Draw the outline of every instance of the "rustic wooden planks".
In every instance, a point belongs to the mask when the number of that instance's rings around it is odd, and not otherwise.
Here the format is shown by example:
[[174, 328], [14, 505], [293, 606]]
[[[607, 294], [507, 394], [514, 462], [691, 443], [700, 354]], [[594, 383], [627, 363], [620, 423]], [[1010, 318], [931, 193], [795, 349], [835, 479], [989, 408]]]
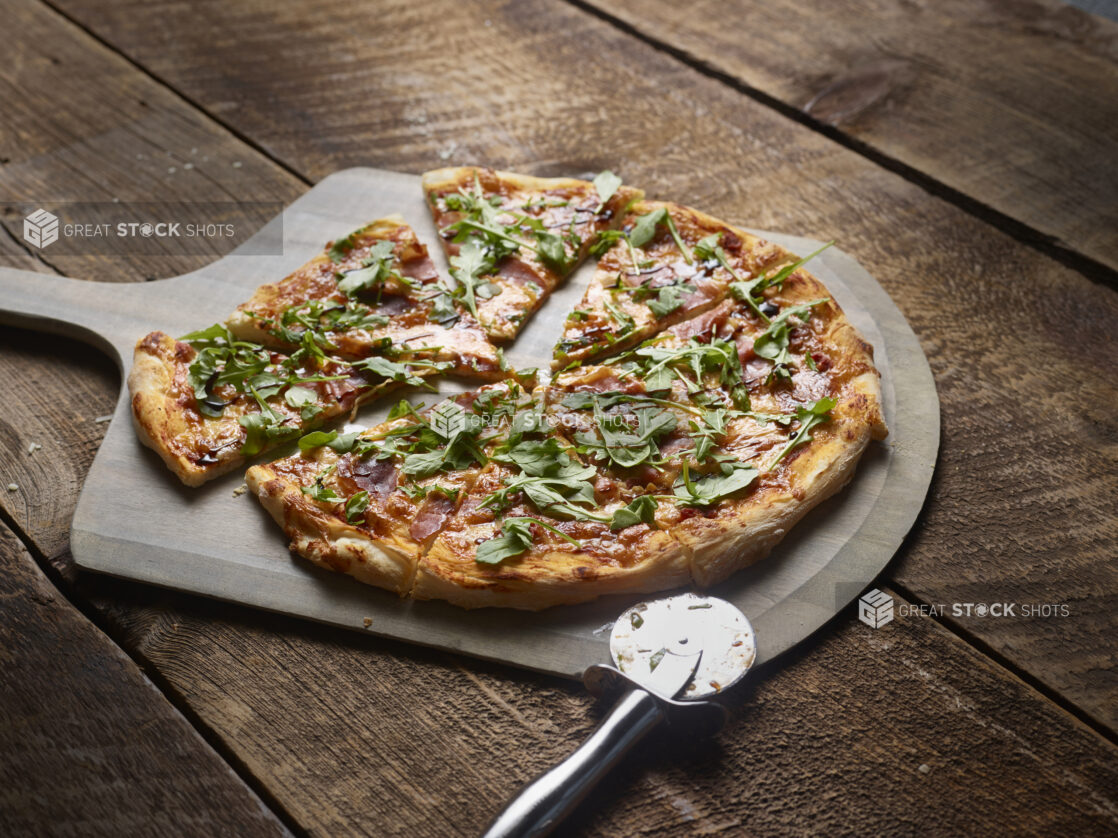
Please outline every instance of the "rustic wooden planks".
[[[947, 430], [937, 505], [928, 508], [921, 537], [896, 568], [912, 589], [951, 598], [967, 578], [982, 574], [981, 589], [1002, 590], [1038, 541], [1045, 547], [1020, 585], [1029, 596], [1069, 597], [1077, 607], [1114, 588], [1104, 570], [1108, 483], [1101, 469], [1115, 439], [1113, 421], [1096, 407], [1114, 394], [1095, 382], [1110, 363], [1111, 296], [880, 171], [568, 10], [390, 5], [376, 13], [341, 3], [313, 10], [198, 6], [192, 22], [168, 5], [146, 20], [148, 39], [211, 86], [217, 60], [229, 71], [223, 118], [275, 109], [273, 132], [252, 137], [271, 152], [296, 149], [316, 176], [351, 163], [426, 168], [443, 152], [553, 171], [626, 163], [627, 176], [754, 224], [821, 236], [832, 231], [883, 280], [922, 336], [939, 380]], [[593, 800], [579, 823], [585, 833], [783, 831], [856, 830], [963, 832], [973, 824], [1001, 832], [1010, 816], [1021, 831], [1113, 832], [1114, 750], [1110, 745], [928, 620], [898, 621], [875, 632], [844, 616], [799, 658], [740, 698], [733, 725], [714, 746], [649, 751]], [[213, 735], [228, 745], [302, 827], [327, 832], [434, 835], [476, 831], [519, 782], [563, 753], [591, 724], [588, 699], [570, 685], [210, 603], [105, 580], [85, 579], [75, 592], [108, 620], [115, 638], [146, 659]], [[1103, 676], [1114, 664], [1099, 653], [1114, 611], [1105, 600], [1055, 639], [1024, 622], [1010, 639], [1005, 624], [979, 624], [976, 634], [1083, 706], [1106, 707]], [[39, 6], [7, 4], [11, 45], [60, 43], [81, 56], [85, 78], [95, 78], [118, 59]], [[26, 403], [31, 387], [5, 402], [1, 419], [21, 434], [44, 400], [86, 408], [69, 390], [76, 377], [54, 382], [61, 358], [36, 367], [31, 339], [24, 333], [0, 336], [39, 377], [39, 402]], [[300, 185], [153, 83], [141, 89], [181, 121], [184, 138], [198, 131], [254, 167], [254, 179], [298, 192]], [[66, 118], [68, 97], [97, 97], [112, 110], [114, 87], [58, 75], [36, 93], [43, 116], [26, 131], [82, 137], [83, 123]], [[1043, 410], [1079, 434], [1073, 441], [1013, 411], [1046, 391], [1038, 373], [1017, 383], [1018, 360], [1038, 357], [1066, 400], [1043, 396]], [[111, 199], [115, 180], [77, 174], [57, 149], [28, 162], [43, 180]], [[148, 126], [108, 147], [114, 178], [135, 177], [155, 195], [172, 197], [179, 184], [127, 165]], [[317, 91], [283, 70], [301, 63], [308, 77], [335, 59], [354, 99], [322, 107]], [[378, 62], [409, 59], [408, 85], [433, 84], [412, 107]], [[492, 28], [529, 37], [520, 51], [489, 49]], [[1034, 446], [1045, 455], [1044, 488], [1026, 471]], [[13, 61], [0, 72], [2, 84], [33, 85]], [[1046, 504], [1060, 482], [1074, 487], [1054, 516]], [[37, 451], [72, 469], [70, 445]], [[230, 183], [223, 167], [208, 173], [213, 196]], [[36, 543], [64, 543], [55, 525], [38, 529]], [[236, 56], [237, 42], [259, 62], [252, 72]], [[0, 470], [11, 469], [17, 454], [0, 445]], [[1071, 527], [1062, 549], [1055, 541], [1054, 521]], [[111, 372], [104, 372], [98, 398], [111, 401]], [[575, 127], [561, 132], [542, 120], [549, 114]], [[1073, 341], [1063, 328], [1069, 315], [1081, 318]], [[615, 108], [626, 120], [622, 129], [606, 125]], [[186, 155], [190, 148], [169, 135], [169, 149]], [[0, 356], [8, 382], [21, 370]], [[21, 28], [35, 7], [34, 39]], [[977, 385], [983, 389], [977, 410], [967, 409]], [[643, 64], [650, 66], [648, 83], [634, 84]], [[320, 26], [337, 41], [324, 50]], [[654, 97], [672, 91], [668, 108]]]
[[115, 836], [126, 834], [213, 834], [230, 831], [252, 836], [278, 836], [291, 834], [126, 655], [73, 607], [45, 577], [11, 531], [0, 524], [0, 658], [3, 668], [0, 690], [0, 824], [5, 834], [73, 834]]
[[692, 62], [798, 111], [909, 170], [961, 193], [980, 207], [987, 207], [1036, 231], [1038, 237], [1118, 269], [1118, 24], [1053, 0], [972, 3], [960, 0], [930, 4], [879, 0], [783, 0], [768, 3], [710, 0], [682, 5], [665, 0], [585, 0], [592, 7]]
[[[926, 618], [899, 619], [876, 631], [856, 621], [850, 608], [837, 617], [831, 629], [774, 670], [761, 668], [729, 697], [733, 718], [714, 742], [689, 744], [660, 739], [645, 747], [580, 810], [574, 833], [623, 837], [638, 834], [760, 834], [858, 830], [877, 834], [1002, 832], [1012, 824], [1021, 832], [1103, 834], [1118, 827], [1118, 749]], [[558, 679], [532, 678], [506, 668], [219, 604], [96, 578], [85, 578], [82, 591], [115, 622], [125, 645], [136, 645], [213, 732], [276, 796], [301, 826], [316, 834], [428, 836], [476, 835], [514, 789], [566, 755], [587, 735], [602, 711], [579, 686]]]
[[[395, 2], [368, 8], [326, 2], [309, 19], [294, 2], [255, 9], [208, 1], [185, 8], [131, 3], [102, 8], [73, 1], [64, 8], [120, 49], [300, 172], [317, 179], [340, 167], [365, 164], [417, 171], [446, 162], [478, 161], [541, 172], [592, 170], [611, 165], [656, 196], [671, 196], [748, 225], [837, 239], [885, 285], [921, 337], [938, 379], [945, 431], [935, 500], [928, 508], [923, 527], [894, 570], [897, 582], [928, 603], [975, 602], [1013, 597], [1022, 603], [1070, 603], [1071, 616], [1057, 620], [951, 619], [1105, 725], [1118, 725], [1115, 687], [1105, 674], [1116, 660], [1096, 639], [1113, 627], [1116, 604], [1112, 548], [1118, 525], [1111, 511], [1118, 480], [1111, 466], [1118, 423], [1104, 407], [1118, 399], [1111, 372], [1118, 358], [1112, 325], [1118, 309], [1116, 296], [889, 172], [573, 7], [542, 4]], [[1045, 479], [1034, 479], [1040, 461]]]

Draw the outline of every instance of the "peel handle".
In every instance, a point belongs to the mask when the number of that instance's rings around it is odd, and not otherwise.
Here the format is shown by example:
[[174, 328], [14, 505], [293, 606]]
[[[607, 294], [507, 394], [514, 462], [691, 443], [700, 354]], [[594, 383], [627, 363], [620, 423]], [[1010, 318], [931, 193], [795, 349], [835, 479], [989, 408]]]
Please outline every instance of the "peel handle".
[[633, 688], [626, 692], [585, 742], [561, 763], [548, 771], [529, 784], [503, 809], [484, 834], [484, 838], [524, 838], [549, 835], [604, 776], [650, 731], [665, 720], [667, 713], [662, 701], [643, 689]]

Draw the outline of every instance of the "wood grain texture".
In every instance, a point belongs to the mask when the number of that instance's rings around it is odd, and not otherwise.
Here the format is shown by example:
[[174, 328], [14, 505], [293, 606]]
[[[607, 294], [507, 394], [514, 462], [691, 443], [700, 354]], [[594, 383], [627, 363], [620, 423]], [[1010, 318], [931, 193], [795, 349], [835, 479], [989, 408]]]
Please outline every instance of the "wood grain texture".
[[259, 836], [290, 834], [120, 649], [86, 619], [49, 582], [10, 530], [0, 525], [0, 663], [3, 669], [0, 692], [0, 830], [7, 835], [196, 835], [223, 832]]
[[682, 5], [665, 0], [587, 0], [590, 5], [713, 70], [796, 109], [884, 155], [1115, 269], [1118, 264], [1118, 24], [1054, 0], [907, 2], [900, 0], [781, 0], [771, 3], [712, 0]]
[[655, 197], [669, 197], [745, 225], [836, 239], [880, 280], [909, 318], [931, 360], [942, 402], [944, 435], [934, 500], [891, 574], [903, 588], [930, 603], [978, 602], [1061, 603], [1070, 606], [1066, 619], [947, 619], [980, 639], [1105, 725], [1118, 726], [1115, 652], [1098, 641], [1114, 631], [1118, 600], [1113, 545], [1118, 529], [1112, 501], [1118, 488], [1118, 422], [1107, 406], [1118, 402], [1112, 371], [1118, 363], [1118, 297], [896, 176], [573, 7], [531, 2], [390, 2], [371, 8], [323, 1], [309, 17], [298, 3], [96, 4], [66, 0], [68, 12], [309, 178], [361, 163], [418, 172], [444, 162], [476, 162], [546, 175], [612, 167]]
[[[569, 833], [606, 836], [732, 834], [959, 834], [1020, 832], [1101, 835], [1118, 828], [1118, 750], [925, 617], [901, 618], [875, 632], [845, 610], [825, 636], [809, 642], [777, 671], [761, 669], [730, 695], [732, 721], [716, 741], [686, 743], [664, 736], [645, 746], [581, 808]], [[157, 597], [143, 587], [87, 577], [79, 589], [113, 619], [123, 641], [139, 650], [213, 731], [277, 796], [301, 826], [316, 835], [475, 836], [518, 787], [566, 755], [588, 734], [603, 710], [579, 686], [420, 649], [171, 594]]]
[[0, 414], [0, 481], [5, 489], [0, 504], [44, 556], [58, 556], [68, 548], [70, 523], [81, 485], [108, 426], [96, 420], [114, 412], [120, 380], [114, 364], [101, 354], [72, 340], [6, 328], [0, 342], [0, 388], [10, 400]]
[[[0, 208], [7, 238], [30, 254], [34, 249], [21, 243], [24, 206], [27, 202], [75, 202], [168, 203], [168, 212], [190, 216], [181, 221], [196, 221], [188, 206], [202, 202], [288, 202], [303, 191], [303, 184], [182, 101], [43, 4], [32, 0], [4, 0], [0, 7], [8, 31], [20, 33], [6, 44], [6, 61], [0, 80], [4, 109], [4, 129], [0, 134]], [[200, 242], [196, 252], [179, 255], [140, 255], [128, 240], [101, 239], [112, 251], [104, 254], [84, 253], [61, 255], [61, 243], [28, 257], [75, 278], [115, 281], [162, 278], [187, 272], [215, 260], [232, 246], [215, 238]], [[7, 256], [7, 244], [0, 251], [9, 266], [35, 269]]]

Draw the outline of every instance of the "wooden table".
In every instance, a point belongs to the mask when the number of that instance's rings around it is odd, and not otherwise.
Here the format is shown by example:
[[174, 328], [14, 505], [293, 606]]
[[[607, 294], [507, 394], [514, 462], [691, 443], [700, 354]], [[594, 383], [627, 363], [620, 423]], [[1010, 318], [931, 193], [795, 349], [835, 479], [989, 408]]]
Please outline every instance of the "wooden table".
[[[545, 174], [613, 168], [648, 190], [753, 226], [837, 240], [882, 282], [911, 322], [931, 361], [942, 401], [943, 443], [933, 490], [919, 523], [879, 583], [903, 606], [949, 604], [943, 616], [905, 616], [873, 631], [846, 610], [812, 641], [732, 695], [732, 723], [715, 741], [650, 743], [584, 805], [572, 826], [580, 834], [1006, 833], [1113, 834], [1118, 830], [1118, 675], [1115, 668], [1118, 406], [1118, 26], [1051, 0], [928, 4], [882, 0], [459, 2], [95, 2], [91, 0], [1, 0], [6, 33], [0, 142], [3, 265], [94, 279], [137, 282], [184, 272], [217, 257], [53, 256], [23, 243], [18, 202], [44, 200], [290, 201], [334, 169], [363, 164], [412, 172], [468, 161]], [[68, 520], [120, 384], [116, 369], [85, 346], [8, 329], [0, 339], [0, 483], [19, 487], [0, 494], [0, 833], [475, 835], [515, 788], [570, 751], [601, 712], [576, 684], [74, 572], [67, 552]], [[951, 602], [1066, 605], [1068, 616], [954, 617]]]

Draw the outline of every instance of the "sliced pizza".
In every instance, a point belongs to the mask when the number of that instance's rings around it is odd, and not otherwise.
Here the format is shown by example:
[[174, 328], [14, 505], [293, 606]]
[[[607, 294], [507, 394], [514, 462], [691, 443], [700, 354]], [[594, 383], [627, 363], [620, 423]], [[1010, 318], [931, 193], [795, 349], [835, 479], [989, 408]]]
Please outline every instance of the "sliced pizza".
[[500, 355], [467, 309], [446, 296], [427, 250], [400, 216], [391, 216], [366, 225], [327, 245], [324, 251], [278, 283], [262, 285], [248, 302], [241, 304], [226, 324], [236, 338], [290, 351], [311, 339], [330, 354], [353, 359], [380, 356], [394, 360], [423, 359], [449, 363], [454, 373], [488, 379], [504, 378]]
[[246, 459], [295, 438], [304, 431], [351, 412], [354, 407], [401, 385], [422, 386], [426, 377], [446, 371], [451, 364], [421, 359], [398, 361], [376, 356], [354, 362], [327, 356], [313, 340], [287, 355], [248, 341], [238, 340], [221, 324], [176, 339], [156, 331], [139, 340], [128, 379], [134, 421], [141, 441], [155, 450], [186, 485], [196, 486], [242, 464]]
[[641, 197], [641, 191], [625, 187], [611, 172], [602, 172], [593, 182], [566, 178], [538, 178], [483, 168], [467, 167], [435, 170], [423, 175], [423, 189], [452, 267], [444, 287], [448, 298], [465, 306], [491, 338], [499, 342], [511, 340], [551, 291], [584, 260], [602, 233], [615, 227], [629, 204]]
[[465, 607], [498, 606], [533, 609], [588, 600], [607, 593], [649, 592], [687, 584], [712, 585], [767, 553], [797, 520], [848, 481], [869, 440], [884, 437], [879, 381], [870, 349], [817, 281], [800, 269], [776, 283], [741, 287], [712, 309], [666, 330], [606, 363], [568, 371], [529, 392], [512, 383], [491, 385], [421, 413], [403, 407], [392, 423], [349, 438], [313, 433], [299, 456], [250, 470], [249, 482], [291, 538], [292, 549], [315, 562], [415, 598], [446, 600]]
[[673, 203], [643, 201], [633, 205], [618, 230], [605, 232], [599, 239], [600, 259], [581, 303], [568, 314], [563, 336], [554, 350], [553, 369], [562, 369], [615, 353], [636, 344], [662, 330], [714, 307], [728, 295], [732, 286], [758, 286], [784, 278], [798, 264], [794, 256], [783, 249], [699, 211]]

